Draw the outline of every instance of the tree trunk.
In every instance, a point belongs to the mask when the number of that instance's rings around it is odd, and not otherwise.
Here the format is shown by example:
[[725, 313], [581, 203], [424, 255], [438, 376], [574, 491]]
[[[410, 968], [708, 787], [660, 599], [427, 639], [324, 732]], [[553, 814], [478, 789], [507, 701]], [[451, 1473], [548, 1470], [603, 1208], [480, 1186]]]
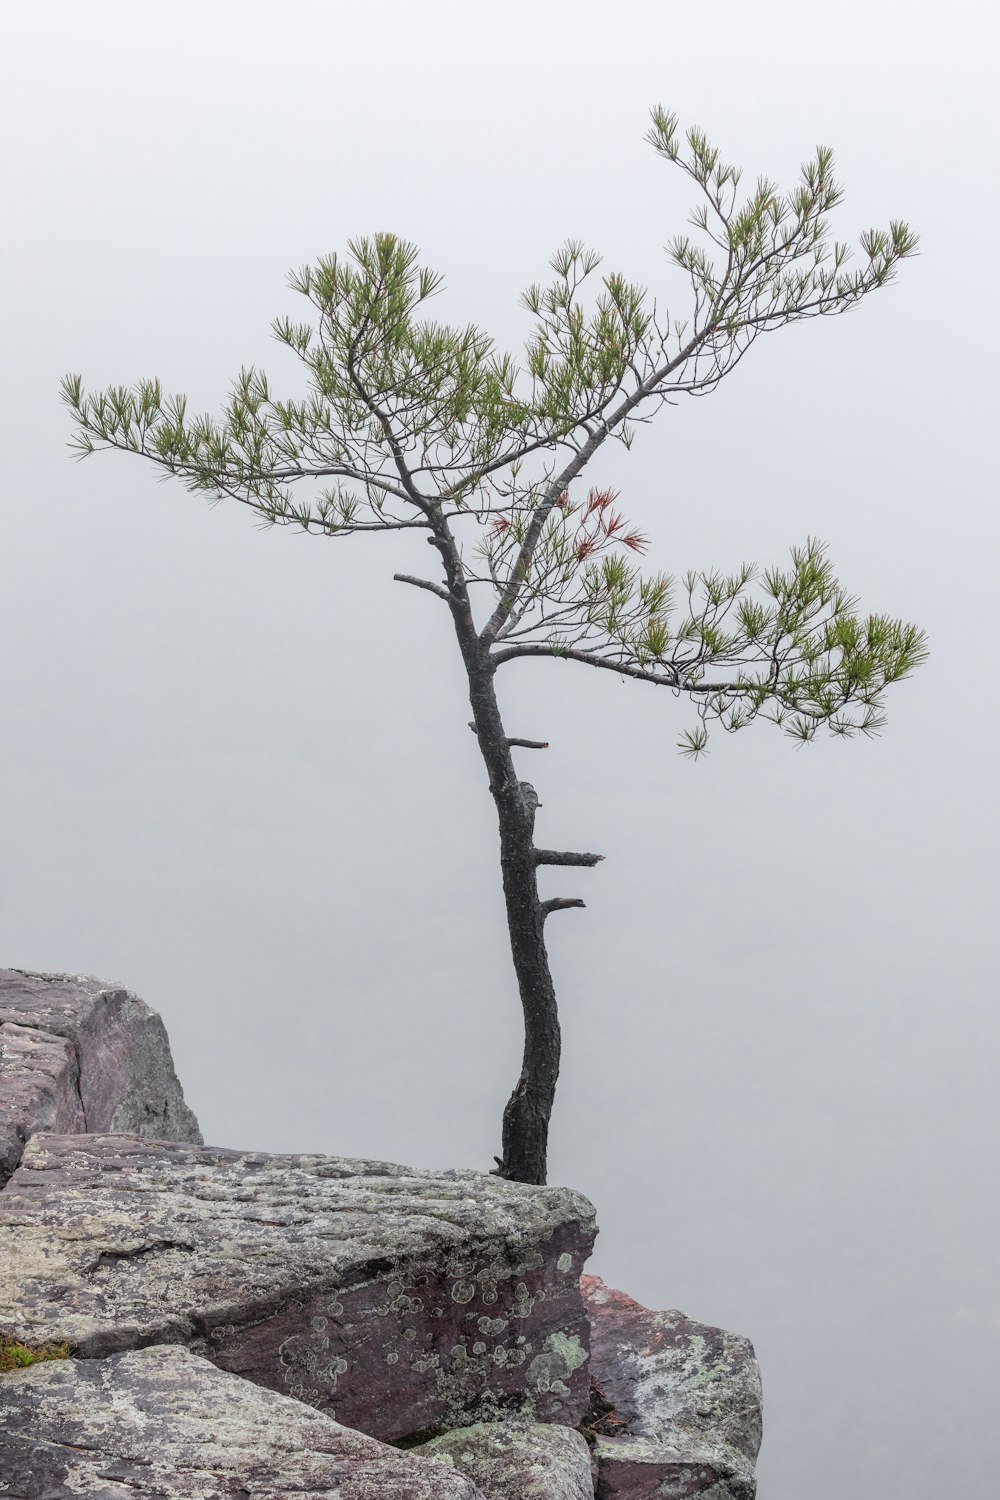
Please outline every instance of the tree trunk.
[[521, 1074], [504, 1111], [500, 1175], [511, 1180], [537, 1184], [546, 1182], [548, 1132], [559, 1069], [561, 1040], [555, 993], [549, 966], [544, 935], [545, 912], [538, 895], [536, 854], [533, 835], [536, 795], [528, 783], [518, 781], [496, 699], [491, 666], [479, 662], [469, 671], [470, 697], [476, 731], [498, 814], [502, 875], [510, 944], [524, 1019], [525, 1038]]
[[460, 552], [446, 522], [438, 512], [432, 514], [433, 535], [428, 540], [440, 551], [448, 586], [445, 591], [468, 679], [473, 722], [498, 815], [502, 877], [511, 950], [524, 1019], [524, 1046], [521, 1073], [503, 1114], [502, 1158], [498, 1158], [498, 1175], [511, 1180], [541, 1185], [546, 1182], [548, 1131], [559, 1070], [561, 1039], [557, 1008], [544, 937], [545, 908], [539, 899], [537, 885], [538, 852], [534, 846], [534, 815], [538, 800], [529, 784], [519, 782], [513, 764], [510, 743], [501, 719], [494, 687], [495, 664], [490, 660], [489, 647], [476, 632]]

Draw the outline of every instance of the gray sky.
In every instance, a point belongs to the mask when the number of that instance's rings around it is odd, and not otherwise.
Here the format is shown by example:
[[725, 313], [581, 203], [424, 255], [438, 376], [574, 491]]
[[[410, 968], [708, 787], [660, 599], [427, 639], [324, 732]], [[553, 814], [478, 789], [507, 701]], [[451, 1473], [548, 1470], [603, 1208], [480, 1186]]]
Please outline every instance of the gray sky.
[[494, 819], [444, 610], [390, 579], [410, 556], [391, 536], [335, 542], [254, 529], [245, 514], [209, 507], [124, 457], [72, 464], [56, 383], [70, 369], [97, 385], [156, 373], [200, 408], [216, 405], [242, 362], [265, 361], [278, 387], [297, 376], [267, 332], [274, 314], [297, 311], [285, 271], [383, 227], [415, 240], [449, 286], [437, 314], [479, 323], [516, 350], [528, 329], [516, 299], [567, 235], [580, 236], [680, 310], [685, 292], [661, 253], [693, 203], [684, 181], [642, 144], [647, 107], [659, 101], [707, 129], [729, 159], [789, 184], [817, 141], [834, 146], [847, 192], [838, 234], [906, 216], [923, 240], [895, 286], [843, 319], [790, 329], [761, 344], [712, 398], [670, 411], [601, 468], [666, 569], [782, 561], [790, 544], [820, 535], [864, 605], [919, 621], [931, 633], [932, 661], [890, 697], [890, 729], [879, 742], [794, 747], [766, 724], [722, 743], [695, 766], [673, 750], [690, 711], [666, 695], [557, 663], [525, 663], [500, 679], [511, 732], [552, 741], [530, 765], [546, 844], [603, 850], [607, 863], [572, 882], [589, 906], [552, 924], [566, 1048], [552, 1141], [551, 1176], [591, 1195], [603, 1226], [593, 1269], [640, 1298], [752, 1336], [766, 1380], [761, 1500], [986, 1500], [996, 1492], [1000, 1335], [996, 961], [996, 701], [984, 685], [997, 552], [993, 407], [996, 110], [988, 7], [657, 5], [302, 4], [40, 4], [5, 16], [4, 396], [0, 963], [124, 980], [164, 1014], [189, 1100], [214, 1144], [385, 1157], [422, 1166], [489, 1165], [520, 1053], [519, 1016], [505, 945]]

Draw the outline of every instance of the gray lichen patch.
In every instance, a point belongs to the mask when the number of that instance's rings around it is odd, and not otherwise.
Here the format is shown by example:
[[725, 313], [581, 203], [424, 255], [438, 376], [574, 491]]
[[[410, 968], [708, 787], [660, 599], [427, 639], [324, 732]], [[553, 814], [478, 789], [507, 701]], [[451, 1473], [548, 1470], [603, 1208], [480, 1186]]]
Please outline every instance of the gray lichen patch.
[[[593, 1209], [568, 1190], [524, 1186], [469, 1172], [415, 1172], [385, 1164], [315, 1156], [282, 1157], [149, 1142], [135, 1136], [35, 1137], [0, 1201], [0, 1250], [12, 1272], [0, 1295], [0, 1326], [15, 1324], [40, 1338], [66, 1339], [84, 1355], [97, 1356], [156, 1342], [183, 1343], [216, 1363], [382, 1438], [508, 1414], [515, 1409], [574, 1426], [587, 1400], [587, 1327], [577, 1278], [594, 1236]], [[568, 1277], [557, 1265], [568, 1254], [578, 1274]]]
[[653, 1312], [592, 1276], [583, 1277], [583, 1289], [591, 1321], [593, 1378], [627, 1428], [627, 1435], [598, 1436], [595, 1449], [601, 1480], [608, 1494], [659, 1493], [653, 1486], [663, 1484], [662, 1494], [710, 1496], [717, 1500], [748, 1500], [755, 1494], [754, 1463], [761, 1439], [761, 1384], [753, 1348], [744, 1337], [694, 1321], [678, 1311]]
[[568, 1383], [588, 1359], [588, 1351], [577, 1337], [558, 1331], [547, 1336], [541, 1351], [531, 1362], [526, 1373], [526, 1381], [529, 1389], [541, 1394], [551, 1393], [568, 1394]]
[[506, 1421], [492, 1423], [482, 1423], [438, 1437], [419, 1450], [421, 1454], [451, 1464], [475, 1483], [486, 1500], [594, 1500], [590, 1457], [585, 1441], [578, 1432], [561, 1425]]
[[142, 1494], [173, 1500], [217, 1500], [223, 1496], [254, 1495], [283, 1500], [483, 1500], [469, 1479], [419, 1456], [399, 1452], [279, 1394], [260, 1389], [179, 1348], [152, 1347], [95, 1361], [85, 1360], [40, 1366], [0, 1379], [0, 1489], [6, 1495], [123, 1497]]

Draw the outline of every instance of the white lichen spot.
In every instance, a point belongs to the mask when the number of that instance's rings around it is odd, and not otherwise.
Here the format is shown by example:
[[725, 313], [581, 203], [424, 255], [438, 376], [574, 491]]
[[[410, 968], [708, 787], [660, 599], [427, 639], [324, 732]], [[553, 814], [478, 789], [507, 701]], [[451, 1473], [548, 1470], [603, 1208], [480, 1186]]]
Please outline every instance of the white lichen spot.
[[391, 1366], [398, 1363], [399, 1356], [396, 1351], [389, 1351], [386, 1356], [386, 1363]]
[[476, 1293], [475, 1285], [471, 1282], [467, 1281], [458, 1281], [453, 1285], [451, 1294], [454, 1301], [460, 1304], [465, 1304], [472, 1300]]
[[508, 1327], [508, 1321], [503, 1318], [492, 1319], [487, 1316], [478, 1318], [477, 1327], [480, 1332], [491, 1337], [496, 1337]]
[[573, 1260], [570, 1253], [564, 1252], [559, 1257], [557, 1261], [557, 1269], [560, 1273], [567, 1274], [572, 1268]]
[[519, 1282], [516, 1287], [511, 1312], [514, 1317], [520, 1319], [525, 1319], [529, 1317], [535, 1304], [536, 1297], [532, 1296], [524, 1282]]
[[569, 1389], [564, 1380], [588, 1360], [588, 1354], [581, 1346], [579, 1338], [557, 1331], [548, 1336], [541, 1351], [531, 1362], [526, 1373], [526, 1382], [540, 1393], [549, 1393], [557, 1395], [569, 1395]]

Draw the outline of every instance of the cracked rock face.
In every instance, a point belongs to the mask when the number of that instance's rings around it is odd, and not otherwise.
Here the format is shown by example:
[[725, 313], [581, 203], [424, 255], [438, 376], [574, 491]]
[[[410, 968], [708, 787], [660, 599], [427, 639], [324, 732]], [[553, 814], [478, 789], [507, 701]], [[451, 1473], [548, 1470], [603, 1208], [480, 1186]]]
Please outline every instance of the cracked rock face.
[[390, 1448], [284, 1396], [257, 1388], [181, 1348], [159, 1346], [97, 1360], [56, 1361], [0, 1377], [0, 1492], [28, 1500], [62, 1500], [86, 1495], [98, 1500], [134, 1500], [138, 1494], [180, 1500], [220, 1500], [226, 1496], [271, 1500], [482, 1500], [474, 1484], [455, 1470]]
[[0, 969], [0, 1188], [17, 1166], [26, 1138], [38, 1132], [134, 1131], [148, 1138], [201, 1142], [197, 1121], [186, 1105], [173, 1065], [168, 1040], [160, 1017], [138, 997], [123, 988], [81, 976], [47, 975]]
[[578, 1281], [595, 1233], [593, 1209], [584, 1198], [565, 1189], [529, 1187], [470, 1172], [422, 1173], [386, 1164], [319, 1156], [276, 1156], [147, 1141], [134, 1136], [40, 1136], [33, 1139], [0, 1200], [0, 1328], [30, 1343], [68, 1342], [82, 1357], [99, 1357], [153, 1343], [182, 1343], [218, 1366], [288, 1395], [376, 1437], [396, 1438], [439, 1427], [454, 1428], [516, 1412], [535, 1420], [576, 1425], [588, 1398], [588, 1328]]
[[657, 1312], [646, 1309], [625, 1294], [607, 1287], [599, 1277], [587, 1275], [580, 1282], [591, 1323], [592, 1376], [625, 1425], [620, 1436], [598, 1436], [596, 1447], [598, 1500], [665, 1497], [669, 1500], [752, 1500], [756, 1493], [754, 1465], [761, 1441], [761, 1382], [753, 1347], [746, 1338], [693, 1321], [677, 1311]]
[[419, 1447], [420, 1455], [446, 1462], [472, 1480], [486, 1500], [593, 1500], [594, 1492], [590, 1456], [586, 1442], [579, 1432], [563, 1426], [517, 1422], [482, 1423], [443, 1435]]

